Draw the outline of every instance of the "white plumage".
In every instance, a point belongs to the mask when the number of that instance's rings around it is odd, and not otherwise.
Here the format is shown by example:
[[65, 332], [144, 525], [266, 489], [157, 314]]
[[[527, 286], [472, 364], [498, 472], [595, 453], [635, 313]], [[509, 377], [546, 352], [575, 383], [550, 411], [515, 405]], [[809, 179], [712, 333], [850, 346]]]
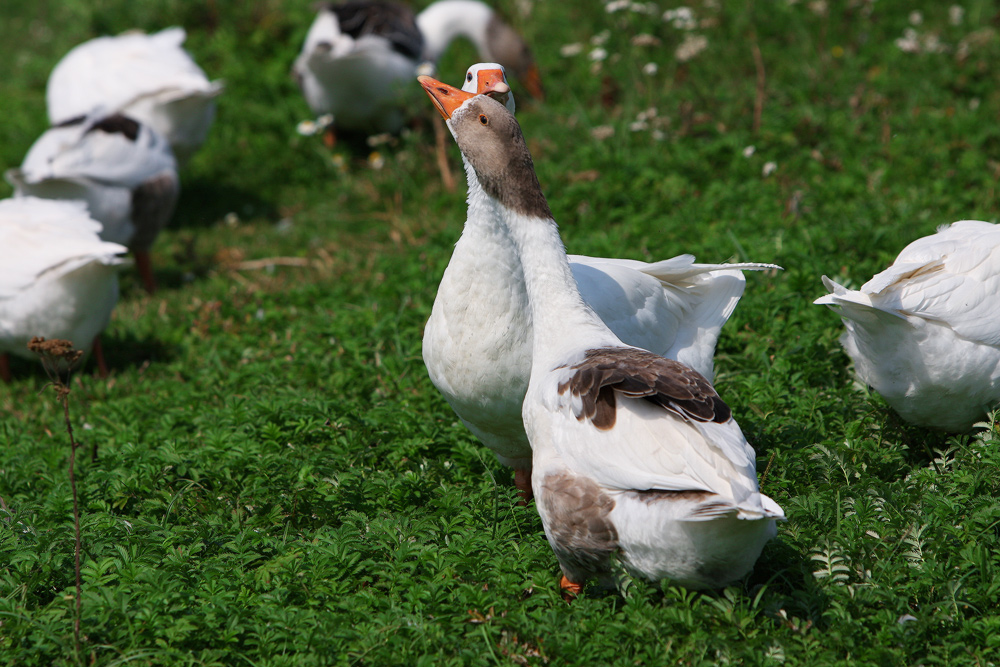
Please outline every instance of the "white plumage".
[[[524, 472], [531, 467], [531, 451], [521, 418], [521, 408], [531, 366], [531, 321], [524, 278], [514, 243], [502, 222], [503, 210], [483, 190], [475, 171], [463, 156], [469, 188], [467, 221], [440, 284], [423, 339], [423, 357], [432, 381], [469, 429], [506, 464]], [[624, 342], [684, 362], [712, 380], [714, 350], [721, 330], [743, 294], [745, 282], [741, 269], [777, 268], [767, 264], [698, 264], [690, 254], [652, 263], [623, 259], [599, 258], [570, 255], [570, 267], [584, 300]], [[486, 78], [484, 69], [474, 65], [466, 76], [466, 92], [483, 92], [482, 88], [503, 80], [502, 70]], [[525, 472], [518, 486], [527, 493]], [[505, 99], [508, 110], [513, 106], [513, 94]]]
[[398, 131], [405, 121], [407, 94], [417, 92], [412, 83], [418, 67], [433, 69], [437, 60], [454, 38], [469, 37], [484, 58], [505, 61], [519, 72], [537, 94], [541, 96], [541, 87], [532, 57], [523, 40], [486, 5], [478, 0], [439, 0], [417, 15], [401, 3], [379, 0], [351, 0], [347, 2], [323, 4], [308, 33], [303, 47], [293, 66], [293, 72], [312, 111], [317, 114], [332, 114], [334, 125], [339, 129], [373, 133]]
[[217, 97], [224, 87], [221, 82], [208, 80], [204, 72], [182, 47], [187, 35], [182, 28], [174, 27], [152, 34], [132, 32], [92, 39], [73, 48], [54, 68], [47, 83], [47, 103], [50, 122], [54, 125], [103, 109], [105, 113], [120, 112], [152, 127], [167, 139], [179, 161], [183, 164], [203, 144], [214, 119]]
[[839, 312], [847, 329], [840, 341], [853, 361], [858, 378], [879, 392], [904, 419], [915, 424], [952, 432], [966, 432], [1000, 401], [1000, 228], [991, 223], [965, 220], [941, 227], [935, 234], [917, 240], [905, 247], [890, 267], [868, 280], [859, 290], [849, 290], [824, 276], [823, 283], [832, 292], [814, 301]]
[[152, 274], [148, 269], [148, 250], [173, 213], [179, 191], [176, 163], [166, 140], [148, 126], [120, 114], [107, 115], [100, 110], [75, 122], [49, 129], [33, 144], [20, 168], [8, 170], [6, 178], [15, 188], [16, 195], [65, 200], [82, 200], [86, 202], [91, 216], [102, 224], [101, 239], [126, 245], [135, 252], [147, 288], [153, 289]]
[[[492, 207], [494, 237], [505, 237], [513, 250], [503, 254], [515, 281], [523, 281], [530, 320], [530, 377], [522, 409], [523, 423], [533, 451], [532, 485], [546, 534], [564, 572], [564, 587], [575, 592], [592, 576], [608, 584], [611, 558], [617, 555], [631, 572], [655, 580], [667, 578], [694, 588], [723, 586], [749, 572], [784, 512], [758, 490], [754, 454], [724, 404], [704, 377], [685, 365], [623, 343], [584, 300], [535, 175], [516, 121], [501, 104], [485, 96], [454, 96], [443, 101], [445, 85], [423, 77], [423, 85], [445, 117], [478, 184], [479, 193], [470, 194], [470, 209]], [[488, 259], [494, 247], [481, 251], [480, 260]]]
[[76, 348], [89, 351], [95, 339], [107, 325], [118, 298], [117, 267], [125, 261], [120, 255], [127, 249], [120, 245], [99, 239], [100, 224], [89, 217], [84, 202], [67, 202], [25, 197], [0, 201], [0, 264], [5, 268], [0, 273], [0, 353], [32, 358], [26, 344], [35, 336], [71, 340]]

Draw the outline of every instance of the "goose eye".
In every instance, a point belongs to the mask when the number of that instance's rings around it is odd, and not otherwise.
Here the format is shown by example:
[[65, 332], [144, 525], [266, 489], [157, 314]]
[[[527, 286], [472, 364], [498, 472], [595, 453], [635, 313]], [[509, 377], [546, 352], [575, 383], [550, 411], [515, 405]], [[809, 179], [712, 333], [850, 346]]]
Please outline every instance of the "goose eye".
[[472, 73], [470, 72], [468, 72], [466, 78], [467, 82], [471, 82], [473, 78]]
[[479, 120], [482, 125], [488, 125], [489, 121], [488, 117], [484, 114], [479, 115]]

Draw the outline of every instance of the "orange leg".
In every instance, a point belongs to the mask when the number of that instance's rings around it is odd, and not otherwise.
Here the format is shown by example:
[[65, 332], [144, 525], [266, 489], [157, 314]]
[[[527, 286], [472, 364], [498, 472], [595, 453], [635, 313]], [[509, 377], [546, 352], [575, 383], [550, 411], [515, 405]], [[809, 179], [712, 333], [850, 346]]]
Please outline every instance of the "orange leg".
[[323, 134], [323, 143], [328, 149], [332, 149], [336, 144], [336, 134], [334, 129], [332, 125], [326, 128]]
[[9, 362], [9, 355], [6, 353], [0, 353], [0, 378], [6, 383], [10, 383], [12, 378], [11, 377]]
[[514, 482], [522, 499], [521, 504], [526, 506], [533, 497], [531, 482], [531, 468], [522, 469], [517, 467], [514, 472]]
[[134, 254], [135, 263], [141, 279], [147, 292], [151, 294], [155, 292], [157, 288], [156, 282], [152, 272], [150, 255], [148, 250], [137, 251]]
[[563, 575], [560, 582], [560, 587], [562, 590], [562, 597], [568, 601], [571, 601], [582, 593], [583, 587], [582, 585], [571, 582], [565, 575]]
[[108, 369], [106, 364], [100, 339], [100, 334], [94, 338], [92, 349], [95, 361], [97, 365], [99, 374], [101, 378], [106, 378], [108, 375]]

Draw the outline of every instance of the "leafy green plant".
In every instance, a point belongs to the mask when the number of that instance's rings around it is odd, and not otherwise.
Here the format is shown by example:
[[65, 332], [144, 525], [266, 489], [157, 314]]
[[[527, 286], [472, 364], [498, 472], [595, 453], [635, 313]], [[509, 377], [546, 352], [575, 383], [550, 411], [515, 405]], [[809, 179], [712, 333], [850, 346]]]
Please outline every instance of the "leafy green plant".
[[[364, 150], [330, 149], [294, 129], [310, 113], [287, 73], [313, 17], [309, 2], [65, 1], [3, 5], [0, 167], [15, 167], [45, 126], [44, 85], [50, 69], [70, 47], [97, 34], [185, 25], [188, 47], [210, 77], [227, 81], [210, 139], [184, 170], [178, 212], [152, 249], [161, 292], [147, 296], [128, 271], [104, 344], [111, 375], [102, 381], [86, 366], [72, 385], [72, 428], [82, 442], [101, 442], [100, 457], [75, 460], [80, 517], [81, 651], [75, 652], [74, 542], [66, 528], [72, 509], [61, 404], [39, 395], [47, 380], [34, 363], [13, 363], [14, 383], [0, 388], [0, 661], [14, 665], [622, 665], [670, 663], [772, 665], [985, 665], [999, 662], [1000, 437], [992, 418], [970, 435], [948, 436], [905, 425], [876, 394], [854, 382], [835, 313], [814, 305], [822, 273], [856, 286], [887, 265], [905, 244], [954, 219], [996, 220], [1000, 46], [989, 2], [969, 1], [956, 25], [946, 3], [692, 2], [694, 28], [677, 27], [643, 2], [608, 12], [605, 3], [498, 3], [533, 45], [549, 95], [543, 102], [517, 95], [518, 113], [541, 181], [570, 252], [651, 260], [689, 252], [703, 261], [746, 260], [778, 263], [785, 271], [748, 275], [746, 292], [718, 343], [715, 383], [757, 452], [763, 487], [789, 514], [747, 579], [722, 591], [695, 592], [629, 580], [620, 595], [581, 597], [569, 605], [557, 593], [558, 569], [533, 507], [519, 507], [510, 474], [466, 430], [428, 381], [421, 359], [422, 328], [465, 215], [464, 192], [445, 189], [436, 164], [432, 106], [413, 107], [414, 125], [380, 151], [380, 169]], [[454, 44], [441, 64], [441, 79], [457, 82], [476, 55], [467, 44]], [[693, 32], [708, 40], [703, 50], [682, 62], [676, 52]], [[460, 156], [449, 142], [446, 157], [461, 182]], [[921, 51], [896, 46], [913, 29]]]

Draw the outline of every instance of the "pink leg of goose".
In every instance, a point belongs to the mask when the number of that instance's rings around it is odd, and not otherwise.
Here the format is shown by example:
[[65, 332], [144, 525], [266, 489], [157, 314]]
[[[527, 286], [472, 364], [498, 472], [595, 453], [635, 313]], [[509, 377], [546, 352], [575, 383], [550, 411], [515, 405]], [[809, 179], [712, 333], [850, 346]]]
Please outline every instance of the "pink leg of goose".
[[108, 369], [106, 364], [100, 339], [100, 334], [94, 338], [92, 349], [93, 355], [98, 368], [98, 373], [101, 378], [106, 378], [108, 375]]
[[514, 483], [522, 498], [521, 504], [526, 505], [533, 497], [531, 482], [531, 468], [516, 468], [514, 471]]
[[141, 279], [147, 292], [151, 294], [155, 292], [157, 288], [156, 282], [152, 272], [150, 255], [148, 250], [137, 251], [134, 252], [135, 264]]

